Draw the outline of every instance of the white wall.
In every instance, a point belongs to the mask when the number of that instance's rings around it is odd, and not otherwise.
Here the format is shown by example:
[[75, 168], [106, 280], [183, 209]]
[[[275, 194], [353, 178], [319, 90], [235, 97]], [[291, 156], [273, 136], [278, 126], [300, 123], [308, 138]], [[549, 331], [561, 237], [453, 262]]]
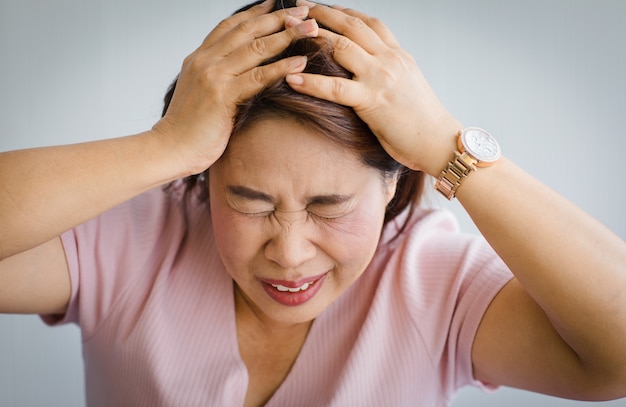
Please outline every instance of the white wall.
[[[397, 0], [393, 1], [347, 0], [340, 4], [358, 8], [385, 21], [414, 55], [446, 106], [466, 124], [486, 127], [499, 138], [507, 156], [589, 212], [621, 236], [626, 239], [626, 201], [623, 158], [626, 150], [626, 48], [623, 43], [626, 36], [626, 4], [620, 0]], [[162, 95], [185, 57], [217, 22], [245, 2], [218, 2], [206, 0], [111, 0], [93, 3], [79, 0], [0, 0], [0, 151], [35, 146], [68, 143], [130, 134], [150, 127], [158, 119]], [[34, 316], [0, 316], [0, 406], [83, 406], [82, 364], [79, 332], [75, 327], [47, 328]], [[488, 395], [471, 389], [462, 391], [454, 406], [579, 406], [583, 403], [563, 401], [507, 389]], [[438, 203], [457, 211], [464, 229], [475, 230], [457, 204]], [[626, 399], [606, 404], [626, 406]]]

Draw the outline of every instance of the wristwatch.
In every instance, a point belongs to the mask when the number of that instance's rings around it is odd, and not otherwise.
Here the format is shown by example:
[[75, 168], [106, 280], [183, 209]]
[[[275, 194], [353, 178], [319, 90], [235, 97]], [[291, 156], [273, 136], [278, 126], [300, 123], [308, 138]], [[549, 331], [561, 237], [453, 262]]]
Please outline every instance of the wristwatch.
[[435, 184], [435, 189], [441, 193], [449, 200], [453, 199], [457, 190], [465, 178], [479, 167], [487, 167], [493, 165], [501, 156], [501, 150], [497, 141], [490, 133], [483, 129], [476, 127], [469, 127], [459, 131], [457, 138], [457, 145], [458, 151], [455, 151], [452, 158], [440, 175]]

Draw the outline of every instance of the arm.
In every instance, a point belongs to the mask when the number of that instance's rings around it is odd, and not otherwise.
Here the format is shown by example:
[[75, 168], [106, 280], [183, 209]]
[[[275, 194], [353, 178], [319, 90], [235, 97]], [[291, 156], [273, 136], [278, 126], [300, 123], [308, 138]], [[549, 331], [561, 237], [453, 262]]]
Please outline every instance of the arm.
[[151, 132], [115, 139], [72, 145], [0, 153], [0, 183], [2, 190], [0, 200], [0, 259], [6, 258], [44, 243], [70, 228], [85, 221], [130, 198], [153, 187], [185, 175], [182, 163], [168, 153], [165, 141]]
[[48, 242], [0, 261], [0, 313], [49, 314], [62, 315], [66, 312], [71, 293], [71, 285], [68, 267], [60, 238], [56, 237]]
[[[626, 273], [626, 245], [622, 240], [589, 216], [503, 158], [492, 167], [472, 173], [458, 191], [458, 198], [483, 234], [516, 276], [498, 295], [487, 310], [476, 336], [472, 355], [476, 378], [485, 381], [578, 399], [597, 399], [623, 397], [626, 393]], [[382, 23], [354, 10], [338, 10], [316, 5], [309, 14], [334, 31], [320, 33], [335, 44], [335, 59], [355, 74], [353, 81], [302, 74], [288, 76], [288, 82], [298, 91], [351, 106], [377, 135], [382, 145], [399, 162], [437, 177], [455, 149], [455, 134], [464, 127], [443, 108], [410, 56], [400, 48], [394, 37]]]
[[[283, 51], [295, 38], [317, 35], [317, 26], [313, 20], [303, 23], [300, 19], [306, 17], [309, 8], [303, 7], [269, 13], [273, 4], [265, 3], [226, 19], [208, 35], [199, 48], [185, 59], [173, 98], [166, 115], [149, 131], [132, 136], [73, 145], [15, 151], [0, 154], [0, 293], [0, 312], [27, 312], [30, 308], [23, 305], [44, 294], [56, 298], [43, 307], [55, 312], [68, 294], [67, 266], [58, 261], [49, 264], [41, 260], [49, 254], [59, 261], [63, 253], [58, 238], [61, 233], [149, 189], [176, 179], [203, 171], [219, 158], [227, 144], [238, 103], [252, 96], [269, 84], [305, 67], [305, 59], [296, 57], [262, 66], [258, 64]], [[18, 287], [39, 287], [41, 291], [29, 292]], [[47, 286], [57, 294], [43, 293]], [[54, 266], [56, 270], [48, 272], [47, 268]]]
[[2, 188], [0, 201], [0, 313], [18, 313], [63, 314], [70, 299], [70, 284], [69, 273], [59, 235], [66, 230], [150, 188], [175, 177], [180, 165], [166, 154], [157, 137], [150, 133], [144, 133], [136, 136], [76, 145], [34, 149], [0, 154], [0, 184]]
[[[626, 244], [605, 227], [569, 202], [532, 178], [505, 159], [493, 167], [475, 172], [459, 190], [459, 199], [485, 237], [517, 277], [496, 298], [488, 310], [477, 334], [473, 352], [475, 375], [480, 379], [572, 398], [610, 398], [626, 396], [626, 267]], [[543, 369], [540, 377], [535, 370]]]

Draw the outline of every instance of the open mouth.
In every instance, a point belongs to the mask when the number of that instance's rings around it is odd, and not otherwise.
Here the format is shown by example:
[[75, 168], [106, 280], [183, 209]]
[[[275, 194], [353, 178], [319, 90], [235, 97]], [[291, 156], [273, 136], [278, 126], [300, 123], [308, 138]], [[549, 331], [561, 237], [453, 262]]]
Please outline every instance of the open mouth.
[[261, 283], [266, 293], [275, 301], [283, 305], [290, 306], [295, 306], [303, 304], [313, 298], [321, 288], [328, 272], [322, 275], [314, 277], [307, 281], [294, 283], [283, 281], [285, 282], [262, 280]]
[[304, 291], [314, 284], [317, 280], [316, 281], [304, 283], [302, 286], [294, 288], [287, 287], [279, 284], [271, 284], [271, 286], [281, 292], [288, 292], [295, 293], [300, 291]]

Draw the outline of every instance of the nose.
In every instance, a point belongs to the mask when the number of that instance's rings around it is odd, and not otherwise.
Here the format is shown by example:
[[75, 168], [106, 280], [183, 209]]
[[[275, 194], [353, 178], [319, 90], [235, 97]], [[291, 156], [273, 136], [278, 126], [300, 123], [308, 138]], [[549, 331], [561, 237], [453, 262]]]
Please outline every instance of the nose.
[[266, 258], [287, 269], [295, 269], [307, 261], [315, 257], [317, 249], [311, 238], [311, 227], [306, 219], [296, 218], [292, 216], [288, 219], [279, 219], [280, 215], [276, 215], [274, 233], [265, 245], [265, 254]]

